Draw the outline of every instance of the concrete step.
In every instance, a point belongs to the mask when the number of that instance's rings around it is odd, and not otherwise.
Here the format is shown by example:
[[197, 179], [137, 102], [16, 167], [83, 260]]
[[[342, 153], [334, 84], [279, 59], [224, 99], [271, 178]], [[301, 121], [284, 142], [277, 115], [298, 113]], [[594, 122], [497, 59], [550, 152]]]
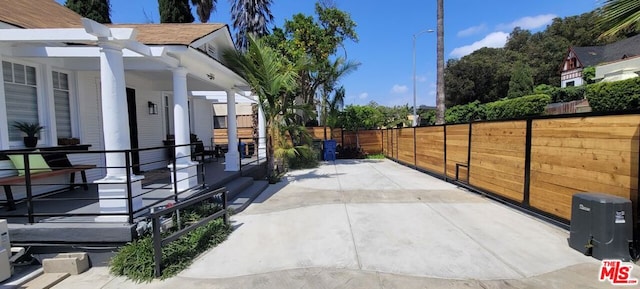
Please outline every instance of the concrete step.
[[234, 199], [235, 197], [247, 188], [251, 186], [254, 182], [253, 178], [249, 177], [239, 177], [223, 185], [226, 187], [228, 191], [228, 200]]
[[268, 186], [268, 181], [260, 180], [261, 181], [256, 181], [249, 187], [244, 190], [234, 198], [229, 200], [228, 207], [234, 211], [234, 213], [238, 213], [242, 211], [248, 207], [254, 199], [264, 191]]
[[24, 289], [46, 289], [51, 288], [66, 278], [71, 275], [68, 273], [45, 273], [40, 275], [34, 279], [20, 286], [19, 288]]

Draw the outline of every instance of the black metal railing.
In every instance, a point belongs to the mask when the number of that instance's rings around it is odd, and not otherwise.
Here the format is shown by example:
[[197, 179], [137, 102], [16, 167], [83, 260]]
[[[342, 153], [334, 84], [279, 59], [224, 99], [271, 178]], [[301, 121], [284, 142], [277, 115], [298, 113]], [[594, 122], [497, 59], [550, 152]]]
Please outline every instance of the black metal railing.
[[[162, 273], [162, 247], [167, 244], [175, 241], [182, 236], [198, 228], [207, 224], [211, 221], [223, 217], [225, 224], [229, 225], [229, 217], [227, 207], [227, 192], [226, 188], [221, 188], [216, 190], [205, 193], [200, 196], [154, 212], [150, 214], [152, 226], [154, 257], [154, 272], [156, 277], [160, 277]], [[194, 223], [184, 227], [179, 217], [179, 211], [201, 203], [215, 199], [220, 194], [220, 209], [208, 216], [206, 216]], [[165, 219], [173, 225], [179, 226], [175, 232], [163, 237], [161, 230], [163, 226], [163, 219], [166, 215], [177, 213], [175, 224], [173, 218]]]
[[[6, 192], [5, 210], [0, 208], [0, 218], [13, 219], [25, 218], [27, 223], [35, 223], [44, 219], [54, 219], [59, 222], [71, 221], [92, 217], [118, 217], [126, 219], [131, 225], [138, 218], [148, 215], [152, 208], [171, 202], [177, 202], [190, 198], [206, 188], [205, 179], [205, 169], [198, 154], [194, 154], [176, 158], [174, 153], [168, 160], [166, 150], [175, 151], [187, 145], [193, 153], [193, 145], [188, 144], [125, 150], [77, 150], [64, 148], [54, 151], [35, 151], [17, 150], [0, 152], [0, 161], [4, 161], [0, 170], [0, 184]], [[116, 180], [104, 179], [110, 169], [123, 169], [127, 172], [144, 169], [148, 173], [159, 172], [148, 179], [141, 179], [131, 173], [125, 173], [125, 180]], [[19, 156], [24, 162], [24, 176], [16, 176], [17, 170], [7, 165], [9, 161], [7, 155]], [[99, 184], [122, 186], [125, 193], [100, 196], [98, 189]], [[49, 158], [45, 166], [37, 156], [52, 156], [67, 160], [67, 164], [62, 166], [49, 166]], [[124, 159], [124, 166], [105, 166], [107, 155], [121, 154]], [[197, 174], [179, 178], [181, 171], [190, 168], [182, 168], [182, 163], [196, 166]], [[126, 204], [113, 211], [101, 209], [100, 202]], [[70, 175], [74, 178], [77, 171], [83, 175], [82, 183], [71, 180], [61, 179]], [[10, 206], [9, 195], [13, 196], [13, 190], [20, 194], [13, 202], [14, 207]], [[134, 191], [132, 183], [141, 182], [141, 191]], [[76, 186], [82, 187], [85, 191], [80, 191]], [[51, 170], [46, 172], [36, 169]], [[190, 158], [188, 163], [184, 158]]]
[[[251, 165], [257, 165], [265, 161], [266, 161], [266, 148], [262, 153], [259, 147], [260, 141], [266, 142], [266, 137], [260, 138], [239, 138], [239, 146], [238, 150], [240, 151], [240, 165], [241, 171], [243, 167]], [[242, 144], [246, 144], [243, 146]]]

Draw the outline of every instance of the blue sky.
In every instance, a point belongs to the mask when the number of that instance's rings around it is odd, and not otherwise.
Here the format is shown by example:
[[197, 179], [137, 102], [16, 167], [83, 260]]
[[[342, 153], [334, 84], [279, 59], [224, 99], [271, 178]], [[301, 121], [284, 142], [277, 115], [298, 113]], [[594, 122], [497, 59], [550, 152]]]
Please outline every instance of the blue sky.
[[[360, 68], [343, 79], [342, 84], [346, 87], [348, 104], [365, 104], [371, 101], [384, 105], [413, 105], [412, 62], [412, 38], [414, 34], [426, 29], [436, 29], [436, 0], [410, 0], [378, 1], [352, 0], [334, 0], [339, 8], [349, 13], [358, 25], [356, 30], [361, 40], [357, 43], [349, 42], [345, 44], [348, 59], [361, 62]], [[445, 0], [445, 58], [459, 58], [481, 47], [502, 47], [508, 34], [516, 26], [536, 31], [544, 29], [554, 17], [562, 17], [576, 15], [593, 10], [602, 4], [602, 0], [531, 0], [527, 1], [501, 0]], [[435, 105], [436, 55], [436, 33], [425, 33], [417, 37], [416, 46], [417, 104]], [[132, 23], [159, 22], [157, 0], [111, 0], [112, 10], [112, 22], [117, 23]], [[313, 14], [315, 0], [273, 0], [272, 10], [276, 26], [281, 26], [285, 19], [290, 19], [295, 13]], [[210, 22], [230, 23], [230, 5], [228, 0], [219, 0], [217, 11], [212, 15]], [[66, 0], [56, 0], [62, 4]]]

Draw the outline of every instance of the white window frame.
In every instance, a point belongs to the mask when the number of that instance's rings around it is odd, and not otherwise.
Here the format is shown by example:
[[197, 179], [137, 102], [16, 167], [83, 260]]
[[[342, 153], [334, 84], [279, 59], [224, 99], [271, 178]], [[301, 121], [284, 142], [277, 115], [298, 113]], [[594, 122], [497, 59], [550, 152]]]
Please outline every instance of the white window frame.
[[[48, 140], [49, 133], [51, 129], [48, 117], [47, 119], [46, 107], [48, 107], [49, 103], [45, 96], [44, 85], [47, 82], [43, 81], [48, 78], [43, 77], [43, 71], [48, 71], [43, 64], [7, 57], [2, 57], [0, 60], [12, 63], [13, 64], [17, 64], [34, 67], [35, 68], [37, 101], [38, 105], [38, 122], [45, 127], [40, 133], [38, 145], [50, 145]], [[7, 126], [3, 129], [7, 129], [6, 138], [7, 142], [10, 148], [15, 148], [24, 147], [24, 141], [10, 141], [8, 130], [13, 128], [8, 122], [6, 110], [6, 104], [4, 96], [5, 91], [4, 82], [4, 78], [1, 79], [2, 85], [2, 90], [3, 98], [1, 103], [2, 107], [4, 122]], [[2, 70], [1, 65], [0, 66], [0, 70]]]
[[48, 102], [52, 104], [49, 112], [51, 116], [50, 122], [52, 130], [50, 131], [52, 138], [52, 145], [57, 145], [57, 135], [56, 118], [53, 79], [52, 72], [63, 73], [67, 75], [68, 79], [69, 103], [71, 127], [71, 138], [80, 138], [79, 133], [80, 130], [79, 125], [79, 118], [78, 113], [79, 111], [77, 93], [76, 94], [77, 88], [76, 76], [74, 72], [65, 69], [54, 67], [48, 70], [48, 76], [50, 77], [49, 86], [49, 92], [50, 98]]

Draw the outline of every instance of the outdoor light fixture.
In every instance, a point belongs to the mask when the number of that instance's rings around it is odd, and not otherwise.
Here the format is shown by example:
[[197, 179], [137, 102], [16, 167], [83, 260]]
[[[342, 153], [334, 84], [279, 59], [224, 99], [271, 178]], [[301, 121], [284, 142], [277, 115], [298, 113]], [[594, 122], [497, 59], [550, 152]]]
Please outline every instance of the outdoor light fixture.
[[158, 106], [157, 104], [150, 101], [148, 103], [148, 113], [151, 115], [157, 115], [158, 113]]

